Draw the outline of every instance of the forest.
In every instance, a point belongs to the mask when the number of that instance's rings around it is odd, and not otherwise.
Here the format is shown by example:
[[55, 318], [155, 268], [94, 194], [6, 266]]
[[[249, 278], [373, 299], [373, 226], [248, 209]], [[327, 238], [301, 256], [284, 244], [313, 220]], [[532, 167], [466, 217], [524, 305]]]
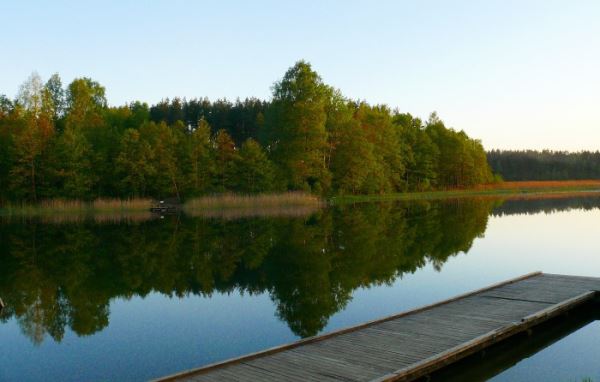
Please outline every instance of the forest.
[[545, 150], [541, 151], [527, 150], [520, 151], [514, 150], [491, 150], [487, 155], [489, 164], [494, 172], [501, 175], [504, 180], [518, 181], [527, 180], [563, 180], [600, 179], [600, 151], [593, 152], [587, 151], [573, 152]]
[[121, 106], [108, 106], [104, 86], [89, 78], [77, 78], [65, 87], [57, 73], [44, 82], [35, 72], [22, 85], [15, 99], [0, 95], [0, 202], [19, 201], [33, 202], [54, 198], [92, 200], [98, 198], [175, 197], [182, 199], [208, 194], [231, 193], [249, 194], [298, 190], [320, 195], [386, 193], [464, 187], [491, 182], [494, 178], [481, 143], [464, 133], [447, 127], [434, 112], [426, 121], [387, 107], [345, 98], [340, 91], [325, 84], [308, 62], [298, 61], [272, 88], [272, 98], [267, 101], [251, 98], [243, 100], [165, 99], [154, 106], [137, 101]]

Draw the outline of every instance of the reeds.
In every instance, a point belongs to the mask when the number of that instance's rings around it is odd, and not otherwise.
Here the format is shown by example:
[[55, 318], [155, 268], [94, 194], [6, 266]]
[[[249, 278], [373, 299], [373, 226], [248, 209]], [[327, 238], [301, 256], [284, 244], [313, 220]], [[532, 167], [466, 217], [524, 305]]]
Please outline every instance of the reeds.
[[200, 210], [248, 209], [265, 209], [287, 207], [321, 207], [323, 203], [319, 197], [310, 194], [299, 192], [288, 192], [286, 193], [249, 195], [231, 194], [226, 194], [206, 196], [192, 199], [188, 201], [184, 204], [184, 211], [188, 212]]
[[102, 220], [119, 220], [122, 214], [127, 214], [146, 215], [152, 203], [150, 199], [137, 198], [135, 199], [105, 199], [90, 201], [59, 199], [48, 199], [35, 204], [25, 203], [16, 204], [12, 203], [7, 204], [0, 209], [0, 216], [7, 218], [41, 218], [45, 220], [68, 221], [75, 221], [80, 220], [87, 216], [92, 215], [102, 216]]
[[[36, 204], [23, 203], [19, 204], [8, 204], [0, 208], [0, 218], [7, 220], [24, 220], [35, 219], [39, 221], [51, 223], [63, 223], [93, 221], [97, 223], [138, 222], [150, 219], [157, 216], [151, 213], [152, 200], [139, 198], [135, 199], [113, 199], [104, 198], [90, 201], [59, 199], [51, 199], [42, 201]], [[212, 218], [235, 219], [249, 217], [298, 217], [310, 215], [322, 207], [324, 203], [319, 197], [301, 192], [287, 192], [289, 193], [248, 195], [228, 194], [206, 196], [192, 199], [185, 203], [183, 210], [187, 215]]]
[[137, 211], [148, 210], [152, 204], [152, 200], [145, 198], [123, 199], [110, 199], [102, 198], [94, 200], [91, 204], [91, 209], [94, 211]]
[[300, 217], [309, 216], [317, 211], [326, 204], [318, 197], [310, 194], [299, 192], [286, 192], [288, 193], [251, 195], [229, 194], [215, 195], [196, 198], [190, 200], [184, 204], [184, 212], [188, 215], [197, 217], [212, 218], [231, 220], [242, 218], [257, 217]]

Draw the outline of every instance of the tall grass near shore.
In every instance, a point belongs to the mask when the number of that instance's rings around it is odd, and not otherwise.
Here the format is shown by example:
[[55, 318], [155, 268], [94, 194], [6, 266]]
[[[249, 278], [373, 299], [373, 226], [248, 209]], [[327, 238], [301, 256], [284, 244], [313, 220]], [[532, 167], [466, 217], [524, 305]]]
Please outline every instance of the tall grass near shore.
[[297, 192], [289, 192], [285, 193], [248, 195], [228, 194], [205, 196], [189, 200], [184, 205], [184, 211], [203, 210], [235, 209], [256, 208], [291, 207], [310, 206], [320, 207], [324, 202], [318, 197], [307, 193]]
[[187, 215], [211, 218], [234, 219], [252, 217], [301, 217], [310, 215], [325, 206], [325, 202], [320, 198], [310, 194], [299, 192], [289, 192], [287, 193], [249, 195], [229, 194], [206, 196], [192, 199], [185, 203], [184, 207], [184, 211]]
[[26, 218], [31, 217], [47, 217], [52, 216], [56, 217], [75, 216], [81, 216], [93, 214], [116, 215], [126, 213], [143, 212], [148, 211], [152, 203], [150, 199], [141, 198], [127, 199], [108, 199], [104, 198], [91, 201], [56, 199], [45, 200], [35, 204], [25, 203], [9, 203], [0, 208], [0, 216], [7, 217], [22, 217]]
[[[42, 221], [57, 223], [90, 220], [98, 222], [139, 221], [150, 219], [157, 215], [150, 213], [150, 208], [153, 204], [153, 200], [140, 198], [123, 200], [106, 198], [92, 201], [57, 199], [44, 200], [36, 204], [22, 203], [7, 204], [0, 208], [0, 217], [4, 219], [38, 219]], [[206, 196], [191, 199], [184, 204], [183, 211], [190, 216], [212, 217], [230, 219], [265, 216], [274, 217], [278, 216], [297, 217], [310, 215], [325, 205], [324, 201], [316, 196], [299, 192], [287, 192], [289, 193], [248, 195], [228, 194]]]

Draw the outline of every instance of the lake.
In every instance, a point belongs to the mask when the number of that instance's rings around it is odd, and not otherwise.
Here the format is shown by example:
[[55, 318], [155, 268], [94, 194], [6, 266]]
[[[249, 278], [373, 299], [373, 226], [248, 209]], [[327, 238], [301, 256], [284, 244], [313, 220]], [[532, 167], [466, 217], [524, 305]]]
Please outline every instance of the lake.
[[[5, 218], [0, 224], [0, 296], [7, 306], [0, 314], [0, 381], [143, 381], [414, 308], [534, 271], [600, 277], [600, 196], [553, 198], [507, 200], [472, 198], [432, 201], [369, 203], [334, 206], [318, 211], [285, 212], [260, 216], [230, 213], [219, 216], [114, 217], [63, 217], [26, 221]], [[563, 332], [559, 339], [538, 341], [541, 345], [498, 368], [497, 363], [457, 380], [525, 381], [530, 380], [578, 381], [585, 377], [600, 379], [600, 326], [594, 317]]]

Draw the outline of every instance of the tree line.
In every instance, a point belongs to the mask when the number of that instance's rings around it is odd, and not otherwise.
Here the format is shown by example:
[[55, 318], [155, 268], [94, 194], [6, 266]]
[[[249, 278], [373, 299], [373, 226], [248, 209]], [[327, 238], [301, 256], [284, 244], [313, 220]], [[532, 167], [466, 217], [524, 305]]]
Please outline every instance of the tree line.
[[460, 131], [449, 128], [433, 113], [426, 122], [388, 107], [348, 99], [337, 90], [325, 84], [308, 63], [299, 60], [273, 87], [272, 100], [264, 101], [252, 98], [240, 101], [197, 99], [166, 99], [151, 107], [140, 101], [117, 107], [108, 106], [104, 87], [90, 78], [77, 78], [64, 88], [58, 73], [44, 83], [36, 73], [23, 83], [15, 100], [0, 95], [0, 200], [35, 201], [46, 198], [151, 197], [175, 196], [182, 198], [225, 192], [251, 193], [301, 190], [322, 195], [383, 193], [471, 186], [491, 181], [493, 177], [481, 143]]
[[541, 151], [529, 150], [492, 150], [487, 153], [488, 161], [494, 173], [500, 174], [506, 180], [514, 181], [531, 180], [569, 180], [596, 179], [600, 178], [600, 151], [593, 152], [589, 151], [573, 152], [545, 150]]

